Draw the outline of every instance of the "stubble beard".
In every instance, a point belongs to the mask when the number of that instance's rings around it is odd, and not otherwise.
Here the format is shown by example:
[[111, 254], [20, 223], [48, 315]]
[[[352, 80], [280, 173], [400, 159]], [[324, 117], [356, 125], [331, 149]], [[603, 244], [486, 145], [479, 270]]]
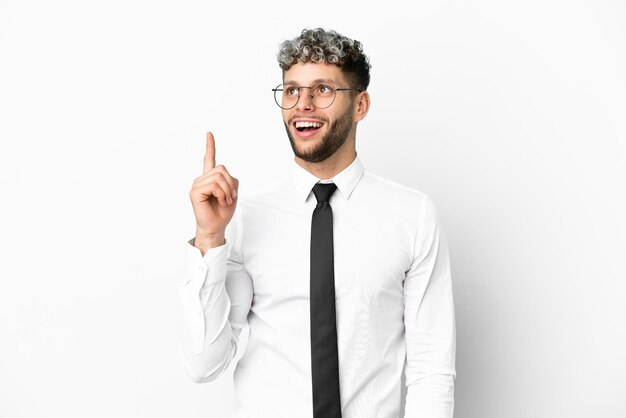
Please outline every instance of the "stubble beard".
[[305, 151], [297, 147], [288, 125], [284, 123], [287, 134], [293, 151], [296, 156], [301, 159], [308, 162], [315, 163], [323, 161], [333, 155], [346, 141], [351, 131], [353, 124], [353, 119], [352, 114], [353, 110], [351, 106], [342, 116], [332, 123], [327, 132], [322, 138], [321, 142], [315, 147], [309, 150]]

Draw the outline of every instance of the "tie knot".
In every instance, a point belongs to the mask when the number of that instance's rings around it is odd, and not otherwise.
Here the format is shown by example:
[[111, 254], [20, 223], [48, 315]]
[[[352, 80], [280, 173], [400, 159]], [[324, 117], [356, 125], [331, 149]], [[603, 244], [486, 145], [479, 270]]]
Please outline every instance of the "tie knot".
[[334, 192], [337, 188], [337, 185], [334, 183], [321, 183], [317, 182], [312, 189], [318, 202], [318, 203], [323, 202], [329, 202], [330, 198]]

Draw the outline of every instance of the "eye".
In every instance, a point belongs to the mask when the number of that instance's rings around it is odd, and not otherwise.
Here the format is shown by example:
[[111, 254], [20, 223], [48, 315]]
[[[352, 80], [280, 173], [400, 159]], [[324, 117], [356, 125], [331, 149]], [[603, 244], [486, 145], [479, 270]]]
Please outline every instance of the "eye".
[[315, 90], [317, 95], [324, 97], [331, 96], [334, 90], [333, 87], [327, 84], [321, 84], [317, 86]]
[[298, 88], [296, 87], [286, 87], [284, 91], [287, 96], [291, 96], [298, 95]]

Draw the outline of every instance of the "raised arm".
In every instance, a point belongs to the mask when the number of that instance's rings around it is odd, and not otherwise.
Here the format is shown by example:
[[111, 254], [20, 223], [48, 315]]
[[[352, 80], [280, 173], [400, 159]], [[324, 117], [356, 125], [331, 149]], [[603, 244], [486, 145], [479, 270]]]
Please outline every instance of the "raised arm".
[[239, 182], [229, 174], [224, 166], [215, 167], [215, 146], [212, 134], [208, 133], [203, 175], [195, 180], [190, 194], [197, 223], [196, 236], [186, 243], [187, 261], [187, 272], [179, 288], [180, 305], [179, 326], [179, 344], [182, 361], [190, 378], [197, 383], [213, 381], [224, 372], [236, 354], [241, 329], [247, 324], [247, 316], [252, 300], [252, 281], [244, 266], [240, 247], [243, 228], [241, 209], [236, 211], [237, 196], [235, 192]]

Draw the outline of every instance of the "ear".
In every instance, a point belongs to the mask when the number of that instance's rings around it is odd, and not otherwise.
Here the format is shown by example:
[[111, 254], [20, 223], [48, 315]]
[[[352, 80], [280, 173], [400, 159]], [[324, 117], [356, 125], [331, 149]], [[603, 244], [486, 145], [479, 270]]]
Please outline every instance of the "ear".
[[354, 117], [354, 122], [357, 122], [365, 118], [369, 110], [370, 104], [370, 99], [369, 95], [367, 91], [364, 91], [359, 93], [357, 97], [356, 102]]

